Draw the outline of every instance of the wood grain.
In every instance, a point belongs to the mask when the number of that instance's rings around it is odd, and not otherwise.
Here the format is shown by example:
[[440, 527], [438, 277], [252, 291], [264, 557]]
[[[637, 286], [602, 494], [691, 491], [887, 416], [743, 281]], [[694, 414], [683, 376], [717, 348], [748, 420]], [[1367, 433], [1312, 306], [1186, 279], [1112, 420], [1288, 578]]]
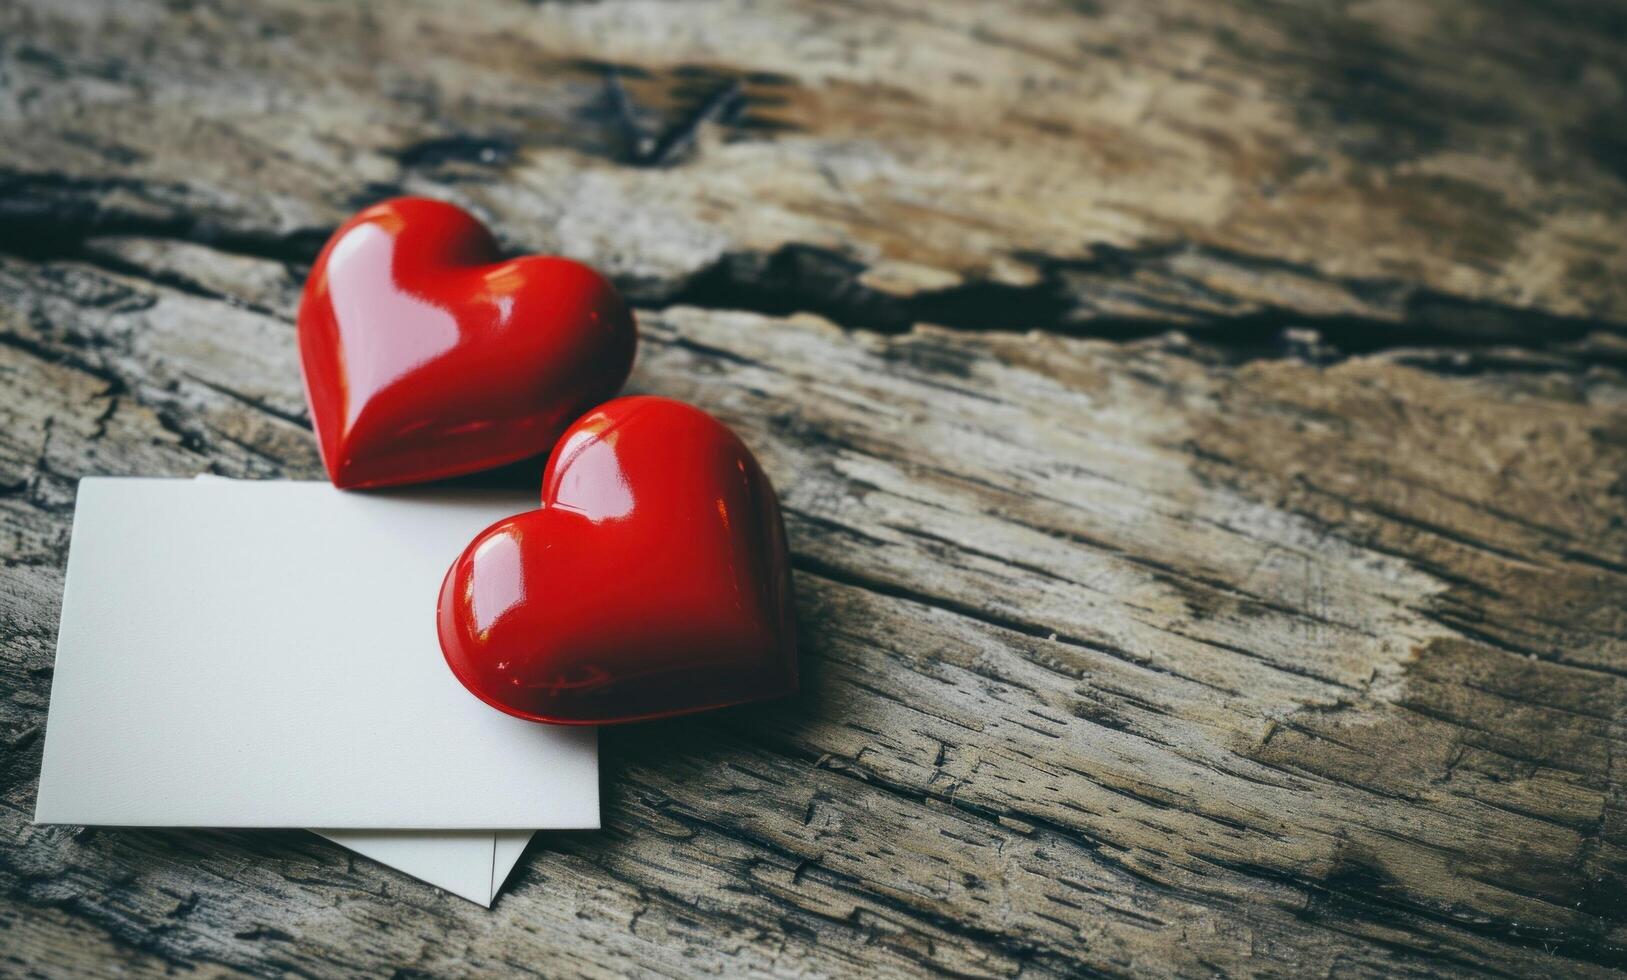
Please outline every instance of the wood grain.
[[[237, 8], [136, 3], [16, 3], [0, 11], [0, 761], [0, 973], [755, 975], [1610, 975], [1627, 966], [1627, 263], [1627, 150], [1618, 131], [1627, 85], [1627, 19], [1584, 4], [905, 4], [555, 3], [378, 9], [288, 2]], [[603, 734], [604, 831], [540, 835], [490, 913], [299, 833], [113, 831], [30, 825], [76, 479], [87, 474], [320, 478], [299, 384], [291, 320], [305, 266], [333, 224], [363, 201], [409, 191], [470, 205], [516, 250], [557, 250], [604, 266], [640, 305], [642, 347], [630, 390], [689, 399], [733, 425], [761, 459], [786, 504], [807, 685], [795, 700]], [[534, 462], [478, 479], [533, 482]]]

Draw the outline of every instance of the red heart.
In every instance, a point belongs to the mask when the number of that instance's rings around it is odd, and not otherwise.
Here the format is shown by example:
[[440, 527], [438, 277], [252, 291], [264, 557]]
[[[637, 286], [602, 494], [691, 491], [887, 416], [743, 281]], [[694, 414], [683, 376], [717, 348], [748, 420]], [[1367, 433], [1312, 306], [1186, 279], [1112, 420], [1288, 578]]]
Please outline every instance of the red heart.
[[636, 343], [635, 321], [614, 288], [594, 270], [570, 260], [535, 255], [500, 262], [496, 241], [477, 219], [451, 204], [419, 198], [398, 198], [362, 210], [331, 237], [310, 273], [299, 311], [298, 330], [307, 395], [321, 453], [333, 484], [342, 487], [382, 486], [443, 478], [508, 463], [546, 451], [569, 422], [588, 407], [614, 395], [630, 372]]
[[673, 400], [645, 396], [616, 399], [572, 424], [549, 459], [543, 476], [542, 508], [501, 521], [478, 535], [451, 567], [441, 589], [438, 613], [439, 638], [448, 664], [466, 688], [493, 707], [529, 720], [566, 724], [605, 724], [665, 717], [792, 693], [797, 685], [794, 621], [784, 532], [775, 493], [750, 452], [729, 429], [699, 409]]

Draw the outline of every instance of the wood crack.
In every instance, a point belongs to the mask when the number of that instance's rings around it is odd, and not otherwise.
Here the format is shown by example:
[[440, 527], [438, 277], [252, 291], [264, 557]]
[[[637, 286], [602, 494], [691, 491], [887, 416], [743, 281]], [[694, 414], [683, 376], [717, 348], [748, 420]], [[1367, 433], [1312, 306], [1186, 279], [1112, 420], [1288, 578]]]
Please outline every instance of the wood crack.
[[[1289, 359], [1321, 364], [1372, 354], [1406, 355], [1419, 368], [1449, 374], [1531, 369], [1581, 372], [1591, 368], [1627, 368], [1627, 347], [1587, 345], [1590, 334], [1627, 337], [1627, 324], [1457, 298], [1392, 282], [1330, 279], [1311, 267], [1189, 242], [1160, 244], [1132, 250], [1097, 244], [1087, 259], [1025, 253], [1018, 257], [1039, 271], [1037, 282], [1021, 285], [976, 278], [941, 289], [900, 296], [864, 285], [867, 265], [833, 250], [797, 242], [767, 252], [728, 253], [675, 280], [623, 279], [618, 284], [636, 305], [657, 309], [685, 306], [777, 316], [811, 312], [847, 329], [899, 335], [921, 323], [974, 332], [1037, 332], [1121, 342], [1178, 334], [1189, 338], [1189, 355], [1234, 364], [1256, 360]], [[275, 233], [230, 227], [207, 220], [162, 217], [104, 206], [96, 196], [115, 189], [162, 201], [186, 193], [186, 187], [161, 187], [125, 179], [74, 179], [52, 174], [0, 172], [0, 217], [12, 229], [0, 251], [36, 261], [76, 259], [273, 316], [272, 312], [172, 275], [155, 274], [85, 247], [94, 236], [128, 236], [188, 243], [301, 268], [312, 263], [331, 228]], [[1257, 308], [1171, 269], [1178, 260], [1192, 258], [1248, 269], [1285, 270], [1340, 289], [1354, 297], [1386, 297], [1386, 315], [1334, 315], [1290, 308]], [[643, 165], [662, 166], [687, 151], [700, 124], [739, 108], [739, 87], [727, 84], [651, 145], [631, 151]], [[1147, 274], [1183, 284], [1191, 303], [1130, 291], [1128, 300], [1143, 305], [1143, 314], [1104, 313], [1096, 308], [1099, 291], [1123, 289]], [[1452, 352], [1452, 359], [1430, 359], [1430, 350]]]

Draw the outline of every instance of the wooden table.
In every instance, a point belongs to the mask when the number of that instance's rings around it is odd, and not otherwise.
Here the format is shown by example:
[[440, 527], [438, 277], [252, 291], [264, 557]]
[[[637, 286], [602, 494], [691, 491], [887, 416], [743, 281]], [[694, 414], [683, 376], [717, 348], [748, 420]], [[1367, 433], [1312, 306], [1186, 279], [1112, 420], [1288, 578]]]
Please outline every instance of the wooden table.
[[[1627, 17], [1618, 4], [1382, 1], [1338, 5], [1243, 2], [602, 3], [353, 5], [15, 1], [0, 5], [0, 799], [0, 974], [595, 975], [1602, 975], [1627, 965]], [[331, 228], [362, 203], [408, 192], [470, 206], [516, 251], [562, 252], [606, 268], [638, 304], [643, 343], [630, 389], [689, 399], [734, 425], [762, 460], [786, 503], [807, 682], [796, 700], [603, 733], [604, 831], [540, 834], [491, 912], [296, 832], [119, 832], [30, 825], [76, 479], [91, 474], [321, 478], [298, 379], [291, 323], [305, 269]]]

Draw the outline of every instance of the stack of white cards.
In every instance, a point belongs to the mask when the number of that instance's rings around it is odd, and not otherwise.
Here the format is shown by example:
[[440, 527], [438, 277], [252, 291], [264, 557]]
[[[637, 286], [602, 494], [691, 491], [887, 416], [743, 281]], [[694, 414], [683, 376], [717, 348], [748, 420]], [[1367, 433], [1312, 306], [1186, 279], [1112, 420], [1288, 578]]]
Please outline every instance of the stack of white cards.
[[324, 483], [200, 480], [86, 479], [79, 485], [35, 820], [41, 823], [126, 826], [306, 828], [478, 903], [490, 904], [536, 828], [597, 828], [599, 821], [596, 732], [529, 723], [497, 712], [463, 690], [442, 659], [435, 628], [437, 594], [446, 569], [480, 529], [536, 505], [533, 494], [436, 489], [347, 494]]

